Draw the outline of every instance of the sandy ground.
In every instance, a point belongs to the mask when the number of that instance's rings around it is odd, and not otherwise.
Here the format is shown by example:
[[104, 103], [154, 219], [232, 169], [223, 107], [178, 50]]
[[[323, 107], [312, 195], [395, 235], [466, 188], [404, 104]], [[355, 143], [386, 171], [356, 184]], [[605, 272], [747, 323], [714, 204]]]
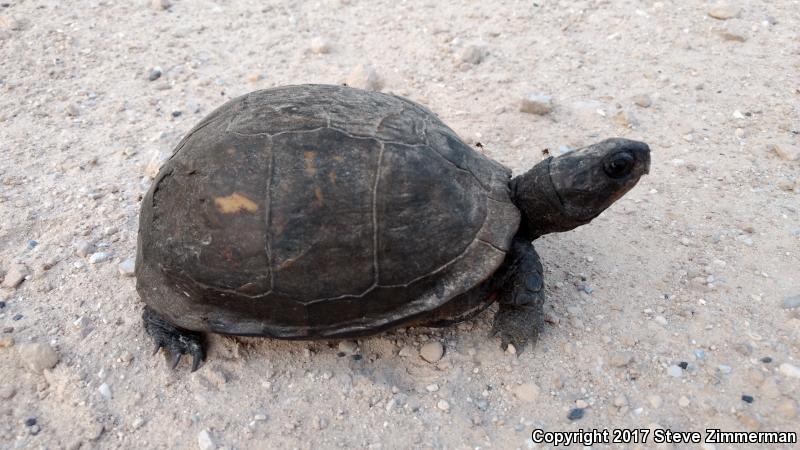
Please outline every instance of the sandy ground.
[[[742, 1], [725, 10], [701, 1], [485, 1], [464, 7], [431, 2], [331, 0], [302, 2], [176, 0], [165, 10], [146, 2], [7, 0], [0, 7], [0, 271], [5, 277], [0, 315], [0, 448], [533, 448], [530, 431], [628, 427], [684, 431], [723, 430], [798, 431], [800, 390], [800, 148], [800, 1]], [[557, 153], [615, 135], [644, 140], [653, 148], [652, 172], [631, 192], [587, 227], [537, 240], [547, 276], [547, 325], [537, 347], [519, 355], [505, 354], [488, 334], [493, 309], [470, 322], [445, 330], [411, 328], [349, 343], [327, 342], [290, 342], [212, 337], [208, 361], [192, 375], [187, 361], [171, 372], [144, 334], [134, 280], [119, 273], [119, 264], [134, 255], [140, 198], [150, 183], [145, 170], [154, 154], [168, 152], [202, 116], [229, 99], [255, 89], [306, 82], [341, 83], [362, 64], [371, 65], [387, 90], [426, 104], [470, 143], [482, 142], [485, 153], [520, 173], [540, 160], [543, 148]], [[520, 99], [532, 93], [552, 96], [554, 110], [544, 116], [519, 112]], [[423, 361], [417, 351], [428, 341], [441, 341], [447, 352], [436, 364]], [[724, 444], [678, 444], [674, 448], [743, 448]], [[582, 419], [567, 419], [574, 407], [584, 410]]]

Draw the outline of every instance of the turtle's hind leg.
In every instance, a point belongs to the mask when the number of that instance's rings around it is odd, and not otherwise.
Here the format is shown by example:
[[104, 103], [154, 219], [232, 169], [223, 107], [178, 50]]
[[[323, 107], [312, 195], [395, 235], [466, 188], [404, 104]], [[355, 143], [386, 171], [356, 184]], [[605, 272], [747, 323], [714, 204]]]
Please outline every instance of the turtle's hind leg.
[[165, 357], [172, 370], [176, 367], [182, 355], [187, 354], [192, 355], [192, 372], [197, 370], [201, 361], [205, 359], [205, 344], [201, 333], [176, 327], [159, 314], [146, 305], [142, 315], [145, 330], [153, 339], [155, 343], [153, 354], [157, 353], [163, 346], [165, 350]]
[[531, 243], [525, 239], [516, 236], [512, 244], [512, 248], [498, 275], [503, 278], [499, 294], [499, 309], [494, 319], [492, 333], [501, 337], [501, 345], [504, 350], [512, 343], [519, 353], [524, 349], [528, 343], [535, 344], [543, 324], [544, 287], [543, 276], [543, 269], [539, 257]]

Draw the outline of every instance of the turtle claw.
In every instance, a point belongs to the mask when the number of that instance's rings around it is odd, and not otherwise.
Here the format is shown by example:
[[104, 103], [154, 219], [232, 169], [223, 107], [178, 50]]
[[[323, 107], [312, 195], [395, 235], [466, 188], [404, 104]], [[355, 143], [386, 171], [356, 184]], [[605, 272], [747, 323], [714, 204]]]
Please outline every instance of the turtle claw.
[[170, 365], [170, 369], [174, 370], [177, 366], [181, 358], [181, 353], [176, 353], [172, 355]]
[[190, 354], [192, 358], [192, 372], [196, 371], [205, 357], [204, 345], [201, 333], [176, 327], [148, 307], [143, 311], [143, 319], [146, 332], [155, 340], [153, 355], [157, 353], [163, 347], [165, 351], [165, 359], [169, 367], [174, 370], [184, 354]]

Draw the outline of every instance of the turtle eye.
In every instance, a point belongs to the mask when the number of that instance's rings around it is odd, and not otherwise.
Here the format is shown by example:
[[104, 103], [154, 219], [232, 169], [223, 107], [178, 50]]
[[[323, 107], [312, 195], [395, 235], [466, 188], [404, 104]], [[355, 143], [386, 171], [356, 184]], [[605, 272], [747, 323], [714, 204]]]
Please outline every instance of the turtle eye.
[[629, 175], [634, 165], [634, 157], [629, 153], [623, 152], [612, 155], [610, 158], [607, 158], [604, 164], [604, 170], [609, 177], [614, 178], [621, 178]]

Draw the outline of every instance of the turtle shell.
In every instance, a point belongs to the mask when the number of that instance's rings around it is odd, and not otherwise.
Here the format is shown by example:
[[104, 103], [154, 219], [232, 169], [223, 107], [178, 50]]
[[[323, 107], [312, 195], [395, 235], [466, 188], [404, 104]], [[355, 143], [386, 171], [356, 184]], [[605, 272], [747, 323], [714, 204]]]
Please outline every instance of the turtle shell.
[[437, 308], [491, 276], [501, 264], [519, 224], [519, 212], [509, 199], [510, 170], [474, 151], [427, 109], [401, 97], [339, 86], [303, 85], [260, 90], [231, 100], [202, 120], [182, 141], [160, 171], [142, 204], [137, 251], [137, 290], [146, 303], [176, 325], [191, 330], [295, 339], [369, 334], [402, 323]]

